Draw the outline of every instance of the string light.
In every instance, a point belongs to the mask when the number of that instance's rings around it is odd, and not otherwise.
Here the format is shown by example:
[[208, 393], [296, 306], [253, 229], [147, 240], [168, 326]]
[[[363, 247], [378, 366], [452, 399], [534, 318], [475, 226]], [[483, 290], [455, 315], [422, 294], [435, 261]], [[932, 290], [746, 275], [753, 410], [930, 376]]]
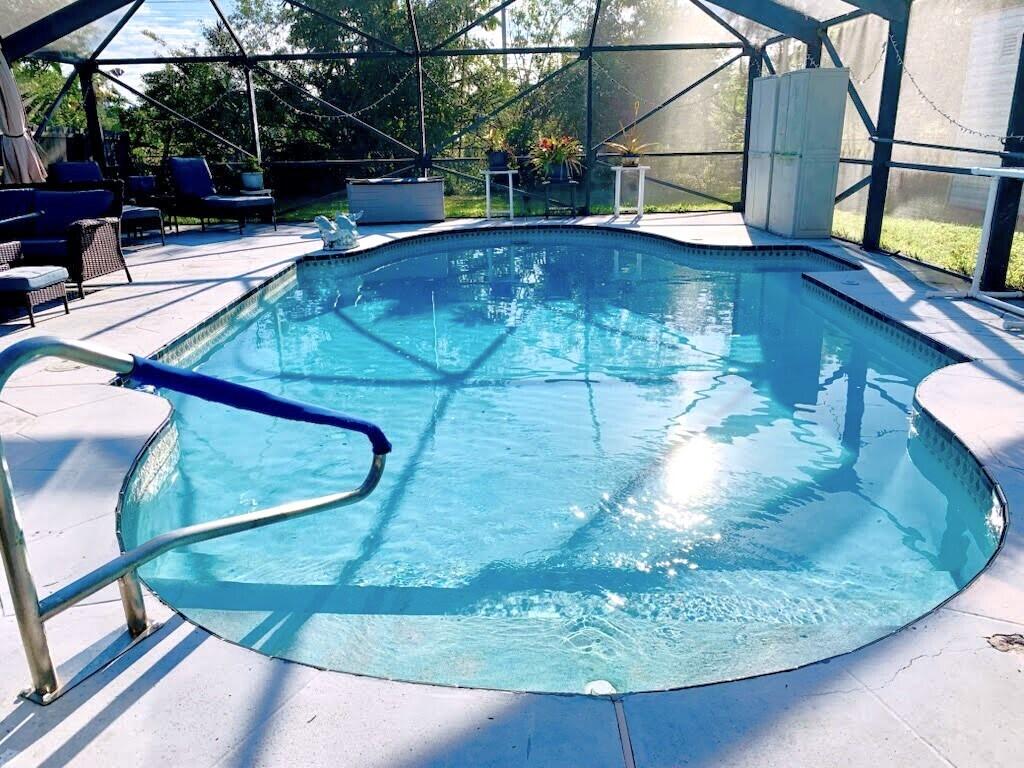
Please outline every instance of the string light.
[[941, 107], [926, 94], [911, 71], [907, 68], [904, 57], [899, 50], [894, 34], [890, 33], [889, 40], [896, 58], [907, 78], [924, 102], [934, 111], [950, 123], [965, 133], [982, 138], [995, 139], [1005, 144], [1007, 141], [1024, 139], [1024, 135], [1004, 135], [984, 132], [967, 126], [955, 118]]
[[325, 114], [306, 111], [288, 102], [272, 89], [259, 89], [263, 93], [268, 94], [284, 106], [296, 114], [322, 121], [343, 120], [352, 116], [358, 116], [372, 110], [394, 95], [410, 77], [413, 71], [409, 69], [403, 77], [399, 79], [391, 89], [374, 102], [359, 109], [342, 114]]

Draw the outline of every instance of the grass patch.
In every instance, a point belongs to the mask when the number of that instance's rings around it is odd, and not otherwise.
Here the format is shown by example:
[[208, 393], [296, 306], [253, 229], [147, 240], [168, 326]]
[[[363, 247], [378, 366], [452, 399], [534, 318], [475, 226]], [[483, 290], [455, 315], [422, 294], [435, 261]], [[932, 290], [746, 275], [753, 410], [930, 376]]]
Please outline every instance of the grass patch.
[[[313, 202], [279, 214], [279, 221], [310, 222], [317, 214], [331, 217], [339, 211], [348, 212], [348, 204], [344, 199], [336, 198]], [[445, 200], [445, 210], [447, 218], [482, 218], [485, 214], [485, 198], [481, 195], [446, 195]], [[708, 201], [658, 205], [645, 205], [645, 211], [649, 213], [672, 213], [702, 211], [720, 211], [726, 209], [720, 204]], [[515, 197], [515, 216], [541, 216], [545, 213], [543, 197], [532, 196], [525, 202], [520, 194]], [[492, 215], [501, 216], [507, 209], [507, 192], [494, 193], [492, 200]], [[612, 214], [612, 205], [597, 203], [591, 206], [592, 213], [597, 215]], [[583, 204], [582, 192], [577, 192], [577, 204]]]
[[[974, 268], [981, 235], [981, 226], [950, 223], [926, 219], [886, 216], [883, 221], [881, 248], [894, 252], [965, 275], [970, 275]], [[1014, 288], [1024, 288], [1024, 233], [1017, 232], [1013, 240], [1007, 284]], [[862, 237], [863, 215], [836, 210], [833, 231], [837, 236], [859, 241]]]

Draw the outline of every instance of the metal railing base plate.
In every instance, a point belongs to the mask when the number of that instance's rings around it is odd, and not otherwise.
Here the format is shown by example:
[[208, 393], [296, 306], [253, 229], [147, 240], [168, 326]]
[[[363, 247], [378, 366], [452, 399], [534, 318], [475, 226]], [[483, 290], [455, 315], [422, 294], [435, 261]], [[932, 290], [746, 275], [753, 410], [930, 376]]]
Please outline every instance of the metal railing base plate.
[[19, 697], [40, 705], [48, 705], [90, 677], [106, 668], [113, 662], [151, 636], [163, 626], [163, 622], [148, 622], [146, 628], [138, 635], [133, 638], [127, 630], [118, 635], [112, 642], [75, 674], [51, 693], [41, 694], [31, 689], [24, 690], [19, 693]]

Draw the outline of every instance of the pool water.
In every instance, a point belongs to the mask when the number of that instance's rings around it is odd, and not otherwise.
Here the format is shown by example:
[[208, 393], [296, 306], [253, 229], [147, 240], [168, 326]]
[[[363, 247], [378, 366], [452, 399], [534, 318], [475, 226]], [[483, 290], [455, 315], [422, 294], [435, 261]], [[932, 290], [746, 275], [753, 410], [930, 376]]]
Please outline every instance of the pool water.
[[[294, 286], [234, 326], [192, 365], [197, 370], [379, 422], [395, 446], [379, 489], [363, 503], [165, 554], [143, 569], [143, 579], [170, 604], [212, 632], [263, 652], [332, 669], [405, 680], [525, 690], [580, 692], [590, 680], [608, 680], [620, 691], [651, 690], [722, 680], [787, 668], [854, 649], [907, 624], [964, 586], [984, 566], [998, 542], [992, 492], [975, 464], [911, 406], [916, 383], [949, 360], [856, 311], [803, 279], [802, 273], [845, 268], [812, 253], [705, 252], [619, 234], [518, 232], [404, 245], [356, 263], [300, 263]], [[362, 436], [248, 414], [170, 393], [175, 419], [130, 482], [120, 525], [127, 547], [171, 528], [355, 486], [368, 468], [369, 448]]]

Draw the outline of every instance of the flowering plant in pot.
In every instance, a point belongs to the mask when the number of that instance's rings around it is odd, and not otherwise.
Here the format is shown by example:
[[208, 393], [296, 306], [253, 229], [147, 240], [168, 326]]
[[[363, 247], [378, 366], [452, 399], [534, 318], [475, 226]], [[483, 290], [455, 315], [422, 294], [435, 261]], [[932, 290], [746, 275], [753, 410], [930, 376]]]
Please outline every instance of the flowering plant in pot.
[[635, 129], [640, 104], [638, 100], [634, 105], [634, 118], [631, 128], [627, 130], [625, 126], [620, 123], [621, 142], [606, 142], [605, 146], [620, 157], [621, 163], [624, 167], [635, 167], [639, 165], [640, 160], [644, 153], [656, 147], [657, 143], [645, 143]]
[[581, 160], [583, 153], [583, 146], [579, 139], [567, 135], [549, 137], [539, 136], [537, 141], [530, 150], [530, 166], [549, 181], [568, 181], [581, 172], [582, 168]]
[[250, 156], [243, 161], [242, 170], [240, 174], [240, 181], [242, 189], [251, 191], [256, 190], [262, 190], [264, 187], [264, 174], [261, 162], [256, 157]]
[[491, 127], [483, 137], [487, 145], [486, 154], [488, 162], [488, 170], [495, 171], [509, 170], [512, 157], [510, 149], [504, 133], [499, 127]]

